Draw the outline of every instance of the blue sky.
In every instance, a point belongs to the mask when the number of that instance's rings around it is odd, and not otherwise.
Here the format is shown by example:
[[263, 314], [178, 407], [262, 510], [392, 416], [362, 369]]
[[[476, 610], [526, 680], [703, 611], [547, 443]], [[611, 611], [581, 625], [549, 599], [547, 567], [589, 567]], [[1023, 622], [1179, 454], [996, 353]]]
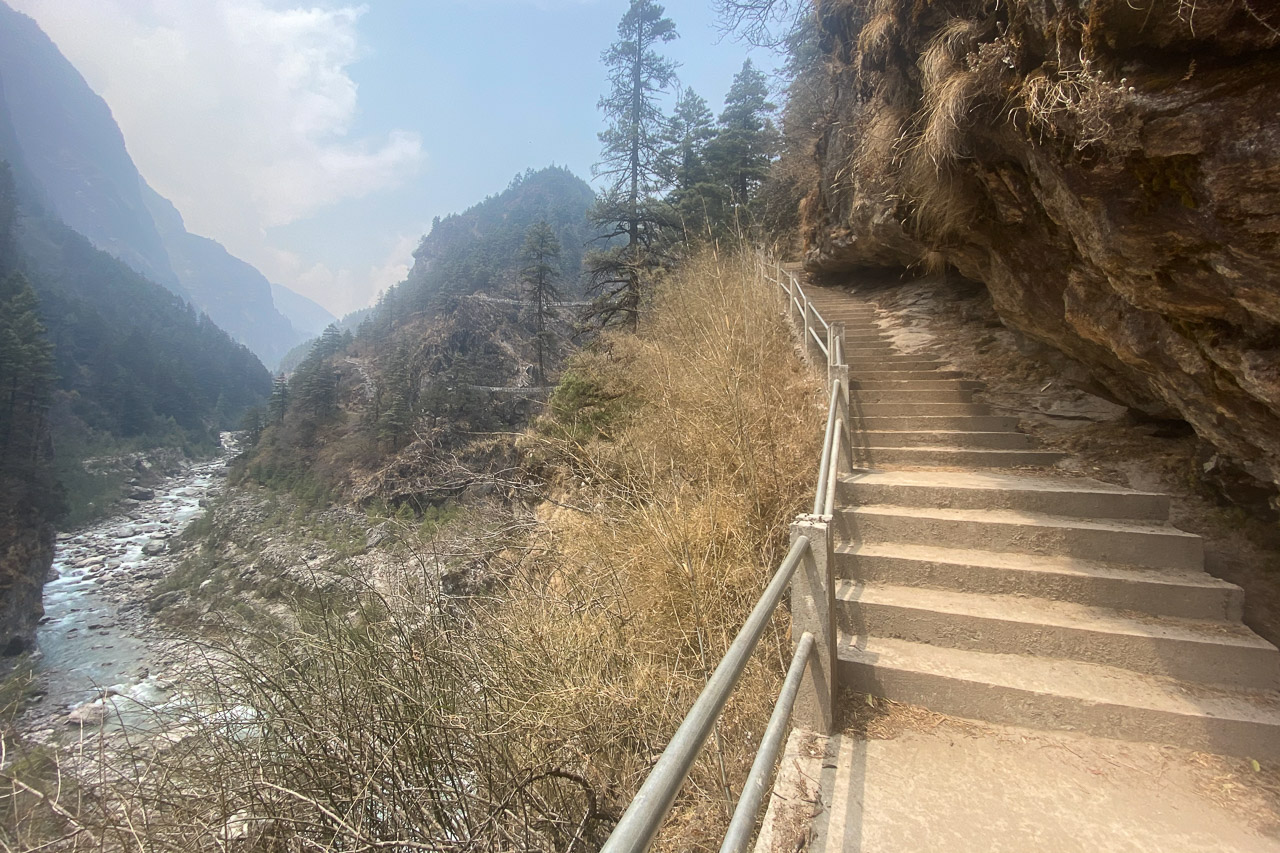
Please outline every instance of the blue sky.
[[[191, 230], [217, 239], [276, 281], [315, 299], [337, 314], [361, 307], [407, 271], [411, 251], [432, 221], [502, 190], [516, 173], [557, 162], [589, 180], [603, 120], [595, 107], [605, 84], [599, 55], [615, 37], [626, 0], [370, 0], [364, 4], [291, 0], [8, 0], [36, 19], [112, 109], [143, 176], [181, 209]], [[769, 71], [777, 58], [719, 35], [711, 0], [664, 4], [682, 37], [664, 50], [682, 65], [679, 76], [717, 109], [746, 56]]]

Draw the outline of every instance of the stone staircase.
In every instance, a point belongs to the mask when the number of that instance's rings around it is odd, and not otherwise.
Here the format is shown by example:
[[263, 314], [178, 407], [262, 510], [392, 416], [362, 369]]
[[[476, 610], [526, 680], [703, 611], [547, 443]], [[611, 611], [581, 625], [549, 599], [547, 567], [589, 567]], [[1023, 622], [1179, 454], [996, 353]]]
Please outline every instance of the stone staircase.
[[845, 324], [845, 354], [850, 370], [854, 470], [840, 481], [836, 558], [840, 680], [855, 690], [965, 718], [1040, 728], [1074, 730], [1106, 737], [1167, 742], [1208, 751], [1280, 761], [1280, 651], [1242, 625], [1242, 590], [1205, 573], [1201, 539], [1168, 525], [1168, 497], [1050, 473], [1059, 457], [1017, 430], [1017, 418], [997, 415], [972, 397], [981, 384], [948, 369], [932, 356], [901, 353], [880, 330], [876, 309], [840, 291], [811, 288], [807, 292], [824, 319]]

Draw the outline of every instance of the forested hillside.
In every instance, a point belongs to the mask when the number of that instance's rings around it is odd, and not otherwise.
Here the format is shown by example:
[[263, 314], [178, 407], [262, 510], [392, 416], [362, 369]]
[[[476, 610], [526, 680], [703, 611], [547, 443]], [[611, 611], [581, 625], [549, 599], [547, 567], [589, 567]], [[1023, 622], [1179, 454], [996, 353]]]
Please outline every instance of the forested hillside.
[[[595, 196], [588, 185], [564, 168], [551, 167], [518, 175], [504, 191], [464, 211], [436, 221], [415, 252], [413, 266], [405, 281], [387, 290], [353, 334], [329, 327], [287, 380], [278, 379], [269, 405], [258, 415], [262, 438], [246, 469], [252, 478], [300, 491], [315, 498], [341, 494], [359, 499], [428, 501], [452, 488], [454, 453], [478, 433], [512, 428], [529, 413], [529, 397], [486, 389], [538, 385], [538, 351], [541, 344], [545, 373], [552, 373], [564, 354], [577, 309], [559, 303], [583, 298], [582, 258], [595, 233], [586, 218]], [[544, 223], [555, 257], [545, 258], [556, 292], [540, 312], [527, 280], [529, 231]]]

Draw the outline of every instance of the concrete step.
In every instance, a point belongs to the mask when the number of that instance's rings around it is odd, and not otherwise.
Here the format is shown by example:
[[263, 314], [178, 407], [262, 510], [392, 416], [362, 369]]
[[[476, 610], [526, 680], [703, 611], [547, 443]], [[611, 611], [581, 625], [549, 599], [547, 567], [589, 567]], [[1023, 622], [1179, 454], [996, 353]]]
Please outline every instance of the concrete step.
[[851, 378], [851, 386], [854, 391], [861, 392], [874, 390], [879, 391], [901, 390], [906, 391], [951, 389], [982, 390], [986, 385], [980, 381], [957, 378], [918, 378], [914, 377], [906, 379], [865, 379], [860, 376]]
[[956, 430], [936, 431], [922, 431], [900, 430], [896, 431], [855, 431], [853, 440], [856, 445], [881, 448], [892, 448], [930, 446], [941, 446], [962, 448], [1031, 449], [1036, 445], [1030, 435], [1014, 432], [985, 432]]
[[1056, 555], [1128, 565], [1193, 570], [1203, 570], [1203, 543], [1201, 538], [1161, 523], [1120, 520], [1098, 520], [1010, 510], [934, 508], [879, 504], [840, 508], [835, 517], [840, 542], [882, 542], [927, 543], [940, 547], [970, 548], [1035, 555]]
[[841, 685], [895, 701], [922, 705], [937, 712], [994, 723], [1083, 732], [1102, 737], [1178, 744], [1192, 749], [1280, 762], [1280, 693], [1224, 690], [1138, 674], [1127, 670], [1080, 662], [1012, 655], [989, 654], [879, 638], [842, 638], [839, 647]]
[[882, 431], [900, 431], [917, 430], [925, 432], [949, 430], [987, 432], [1000, 431], [1015, 431], [1018, 427], [1019, 419], [1015, 416], [979, 415], [959, 415], [905, 416], [867, 415], [855, 416], [851, 421], [854, 429], [867, 433]]
[[991, 595], [914, 587], [864, 584], [846, 580], [837, 583], [837, 620], [841, 631], [848, 636], [884, 638], [980, 652], [1080, 661], [1195, 682], [1261, 690], [1280, 688], [1280, 651], [1240, 624], [1223, 621], [1179, 620], [1125, 614], [1109, 609], [1021, 596]]
[[854, 390], [854, 399], [856, 403], [866, 404], [875, 403], [926, 403], [939, 402], [970, 403], [973, 398], [973, 391], [968, 389], [938, 388], [860, 389]]
[[1139, 568], [1058, 556], [1030, 556], [973, 549], [953, 549], [920, 544], [886, 543], [863, 543], [836, 547], [836, 570], [839, 577], [872, 585], [913, 586], [994, 595], [1020, 595], [1157, 616], [1240, 622], [1244, 594], [1239, 587], [1200, 571]]
[[865, 372], [877, 372], [901, 370], [906, 371], [921, 371], [940, 367], [942, 362], [934, 358], [924, 358], [917, 356], [893, 355], [874, 358], [854, 358], [846, 354], [845, 362], [849, 366], [851, 376], [864, 375]]
[[1063, 458], [1065, 454], [1053, 450], [976, 448], [960, 446], [927, 446], [893, 447], [859, 446], [854, 442], [855, 457], [859, 465], [875, 468], [897, 466], [934, 466], [988, 468], [1051, 467]]
[[991, 414], [990, 408], [984, 404], [964, 403], [860, 403], [852, 402], [853, 414], [864, 417], [874, 417], [951, 416], [978, 416]]
[[966, 380], [966, 374], [956, 371], [940, 369], [936, 368], [915, 370], [909, 369], [863, 370], [855, 372], [851, 371], [851, 382], [872, 382], [887, 381], [892, 382], [915, 381], [950, 380]]
[[883, 472], [871, 471], [845, 475], [839, 482], [839, 500], [857, 505], [870, 504], [977, 510], [1007, 510], [1094, 519], [1120, 519], [1162, 522], [1168, 519], [1169, 499], [1167, 495], [1135, 491], [1090, 479], [1042, 478], [985, 472]]

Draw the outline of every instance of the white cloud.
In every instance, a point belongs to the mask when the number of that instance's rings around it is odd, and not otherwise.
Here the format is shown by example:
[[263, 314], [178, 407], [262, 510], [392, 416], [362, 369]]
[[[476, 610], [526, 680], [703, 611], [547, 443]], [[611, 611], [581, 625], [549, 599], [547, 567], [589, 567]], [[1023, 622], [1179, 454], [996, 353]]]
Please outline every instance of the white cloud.
[[360, 54], [356, 28], [363, 6], [299, 6], [297, 0], [11, 0], [13, 6], [35, 18], [111, 107], [141, 173], [182, 211], [191, 230], [223, 241], [235, 252], [262, 258], [264, 229], [296, 221], [342, 201], [399, 185], [415, 171], [425, 157], [417, 134], [396, 129], [379, 138], [353, 138], [351, 130], [357, 109], [357, 86], [347, 71]]
[[259, 267], [272, 280], [282, 282], [297, 292], [306, 294], [339, 317], [354, 310], [370, 305], [383, 290], [404, 280], [412, 263], [412, 253], [421, 238], [421, 231], [399, 235], [394, 239], [382, 261], [361, 269], [340, 268], [335, 270], [325, 264], [308, 262], [295, 253], [271, 248], [260, 258]]

